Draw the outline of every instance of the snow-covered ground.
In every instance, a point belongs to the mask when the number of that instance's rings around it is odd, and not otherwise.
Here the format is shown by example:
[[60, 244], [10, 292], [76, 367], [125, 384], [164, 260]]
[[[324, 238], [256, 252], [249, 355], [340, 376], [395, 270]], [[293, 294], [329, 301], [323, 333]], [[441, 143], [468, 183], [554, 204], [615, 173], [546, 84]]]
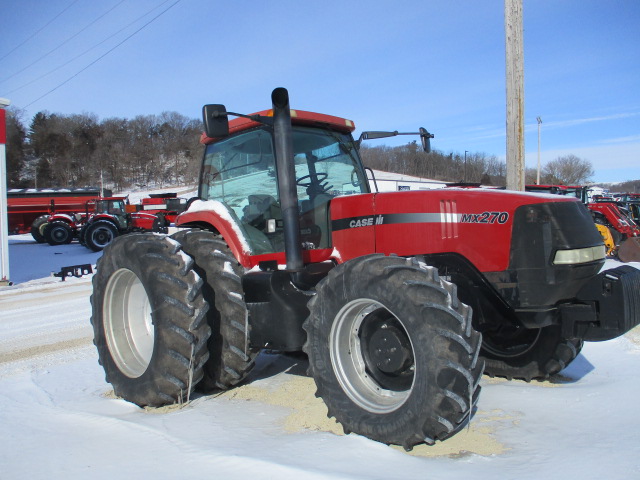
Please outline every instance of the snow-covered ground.
[[586, 344], [578, 359], [552, 381], [530, 383], [483, 378], [478, 410], [468, 428], [451, 439], [431, 447], [421, 446], [408, 453], [353, 434], [343, 436], [333, 420], [327, 419], [324, 404], [314, 397], [313, 381], [305, 376], [306, 364], [303, 359], [279, 355], [262, 355], [247, 385], [217, 396], [199, 396], [180, 408], [144, 410], [115, 397], [97, 361], [90, 323], [91, 278], [70, 278], [63, 282], [47, 275], [67, 265], [94, 263], [98, 255], [75, 243], [56, 247], [36, 244], [29, 235], [11, 236], [9, 242], [12, 279], [17, 285], [0, 289], [0, 479], [47, 479], [62, 478], [174, 479], [178, 478], [263, 479], [465, 479], [640, 479], [640, 330], [613, 341]]

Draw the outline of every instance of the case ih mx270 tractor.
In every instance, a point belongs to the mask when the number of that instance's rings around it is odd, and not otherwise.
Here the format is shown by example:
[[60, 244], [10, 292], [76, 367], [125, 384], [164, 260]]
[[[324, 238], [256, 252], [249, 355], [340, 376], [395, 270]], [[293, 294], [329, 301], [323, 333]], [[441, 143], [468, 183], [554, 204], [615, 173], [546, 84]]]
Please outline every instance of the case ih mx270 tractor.
[[[92, 322], [99, 359], [116, 394], [143, 407], [186, 401], [195, 386], [205, 390], [226, 389], [243, 381], [260, 349], [306, 352], [319, 395], [346, 432], [355, 432], [385, 443], [410, 447], [451, 437], [469, 420], [478, 399], [481, 373], [523, 379], [545, 378], [558, 372], [578, 356], [584, 340], [606, 340], [622, 334], [640, 322], [640, 271], [627, 266], [599, 273], [604, 261], [604, 245], [586, 208], [577, 199], [511, 192], [470, 189], [371, 193], [358, 152], [359, 142], [352, 139], [353, 123], [345, 119], [290, 109], [286, 89], [275, 89], [272, 95], [273, 109], [250, 116], [228, 113], [222, 105], [204, 106], [205, 149], [198, 200], [176, 219], [183, 230], [172, 236], [144, 233], [118, 237], [105, 249], [94, 278]], [[360, 139], [390, 136], [398, 132], [365, 132]], [[423, 144], [432, 135], [421, 129]]]

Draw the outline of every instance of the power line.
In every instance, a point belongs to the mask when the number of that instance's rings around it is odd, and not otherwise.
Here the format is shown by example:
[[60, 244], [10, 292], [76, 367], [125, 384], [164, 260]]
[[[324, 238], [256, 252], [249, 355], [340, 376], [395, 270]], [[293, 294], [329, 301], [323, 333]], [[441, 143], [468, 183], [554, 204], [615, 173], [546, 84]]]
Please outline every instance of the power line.
[[25, 40], [9, 51], [4, 56], [0, 57], [1, 61], [30, 40], [43, 30], [60, 16], [64, 13], [75, 4], [79, 0], [74, 0], [65, 8], [53, 18], [42, 27], [31, 35]]
[[101, 19], [116, 8], [127, 0], [121, 0], [121, 1], [94, 20], [84, 27], [79, 31], [58, 45], [29, 64], [20, 70], [5, 78], [0, 81], [0, 83], [3, 83], [29, 68], [48, 56], [79, 35]]
[[24, 88], [59, 70], [64, 67], [103, 44], [150, 14], [150, 13], [172, 0], [165, 0], [165, 1], [149, 10], [112, 34], [110, 34], [103, 40], [89, 48], [57, 67], [41, 75], [33, 80], [5, 93], [7, 95], [11, 94]]
[[61, 83], [38, 98], [26, 105], [24, 108], [26, 108], [52, 93], [86, 70], [134, 36], [169, 10], [182, 0], [176, 0], [176, 1], [153, 18], [113, 47], [95, 60], [73, 75]]

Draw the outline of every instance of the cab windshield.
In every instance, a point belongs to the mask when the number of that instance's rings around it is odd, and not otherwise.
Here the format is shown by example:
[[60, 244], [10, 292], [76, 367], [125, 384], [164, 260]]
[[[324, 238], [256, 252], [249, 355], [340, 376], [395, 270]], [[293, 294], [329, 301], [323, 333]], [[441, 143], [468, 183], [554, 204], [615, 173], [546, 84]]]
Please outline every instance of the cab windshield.
[[[272, 134], [266, 127], [260, 127], [207, 146], [202, 170], [199, 197], [204, 200], [216, 200], [224, 204], [244, 234], [253, 255], [284, 251], [281, 212]], [[330, 248], [328, 203], [336, 196], [369, 193], [369, 187], [351, 135], [316, 128], [293, 127], [294, 157], [298, 198], [301, 215], [301, 233], [305, 248]]]

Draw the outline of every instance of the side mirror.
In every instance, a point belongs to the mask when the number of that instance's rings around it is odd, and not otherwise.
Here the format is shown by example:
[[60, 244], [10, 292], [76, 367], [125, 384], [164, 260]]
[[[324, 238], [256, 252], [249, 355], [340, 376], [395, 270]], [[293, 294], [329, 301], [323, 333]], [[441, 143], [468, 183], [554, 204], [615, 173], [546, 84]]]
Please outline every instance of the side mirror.
[[429, 153], [431, 152], [430, 139], [435, 137], [434, 136], [434, 135], [428, 132], [425, 128], [421, 127], [420, 126], [419, 131], [422, 147], [424, 152]]
[[203, 118], [205, 133], [208, 138], [215, 138], [226, 137], [229, 133], [229, 125], [226, 107], [223, 105], [213, 104], [203, 105]]

